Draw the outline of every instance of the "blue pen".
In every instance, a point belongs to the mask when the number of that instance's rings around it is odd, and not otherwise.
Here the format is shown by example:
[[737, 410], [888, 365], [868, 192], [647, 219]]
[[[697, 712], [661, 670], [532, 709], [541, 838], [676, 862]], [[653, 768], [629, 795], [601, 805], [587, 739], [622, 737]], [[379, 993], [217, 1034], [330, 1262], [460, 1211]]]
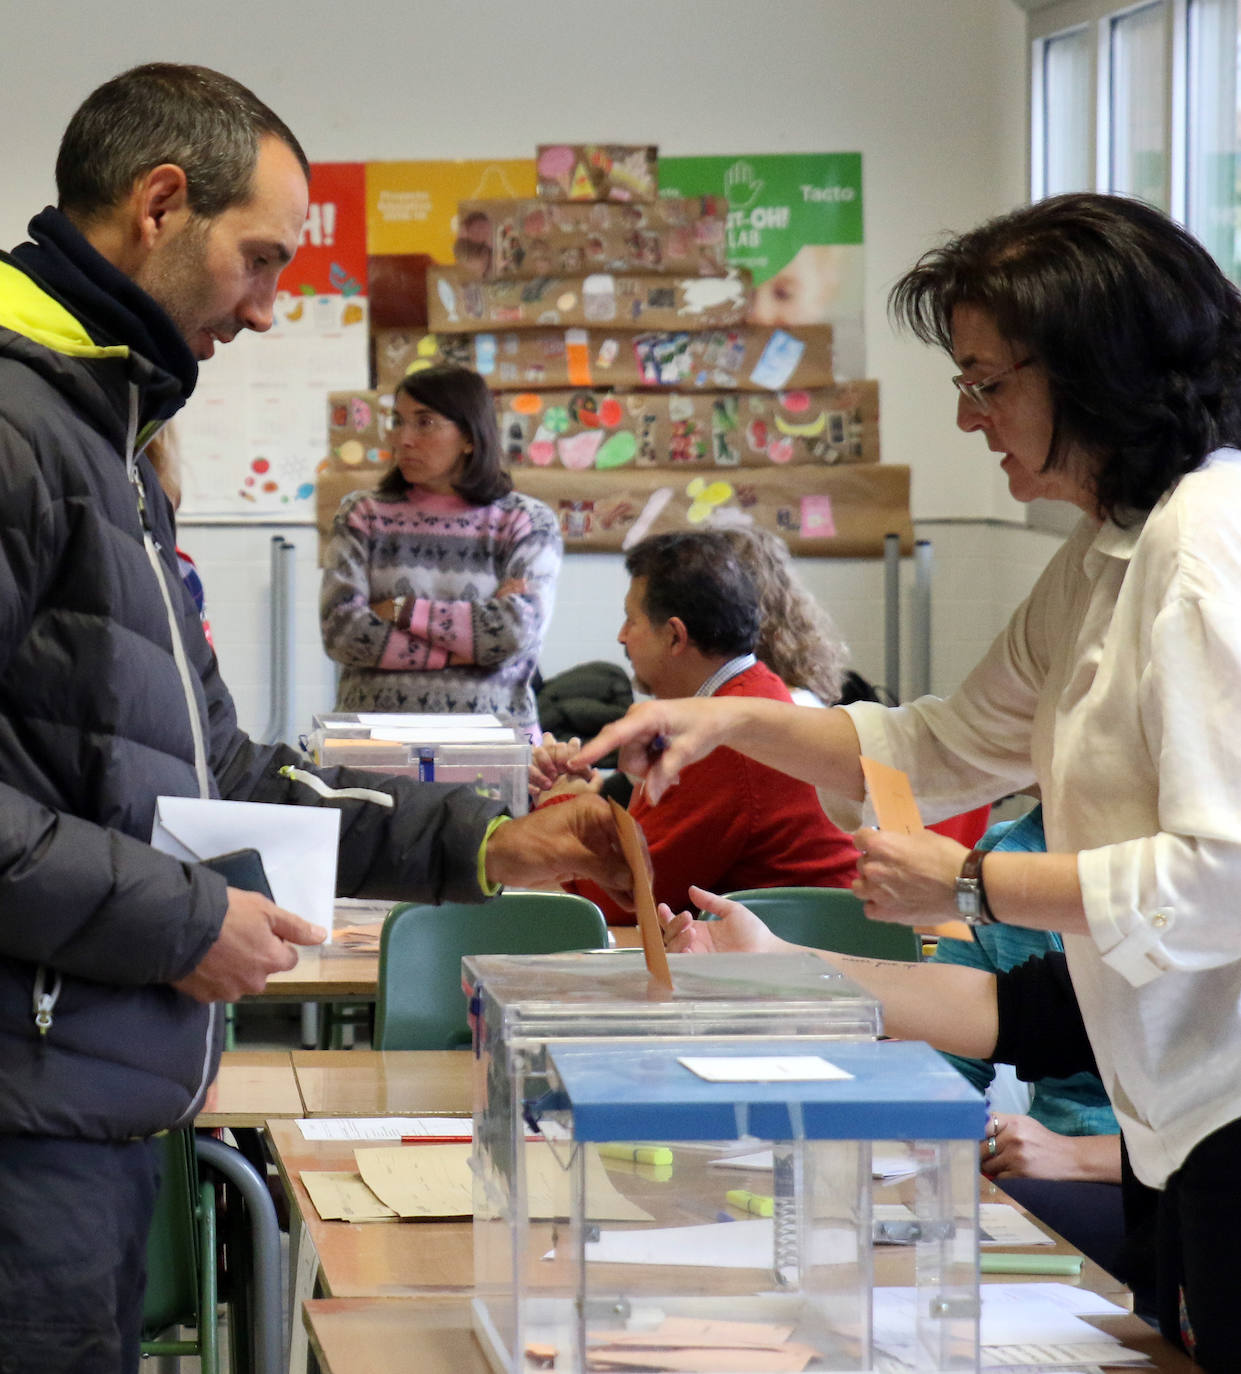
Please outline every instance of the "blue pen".
[[726, 1211], [721, 1210], [717, 1211], [716, 1218], [717, 1222], [731, 1222], [735, 1220], [733, 1215]]

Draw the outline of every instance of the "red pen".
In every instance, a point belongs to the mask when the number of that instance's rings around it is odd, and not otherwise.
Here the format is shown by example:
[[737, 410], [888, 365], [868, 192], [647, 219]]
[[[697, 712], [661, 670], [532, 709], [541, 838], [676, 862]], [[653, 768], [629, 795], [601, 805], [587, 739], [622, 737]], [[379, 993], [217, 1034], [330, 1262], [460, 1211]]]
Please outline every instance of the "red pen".
[[[436, 1135], [417, 1135], [413, 1136], [400, 1136], [400, 1143], [423, 1144], [472, 1143], [473, 1137], [469, 1135], [454, 1135], [450, 1136]], [[527, 1134], [524, 1138], [528, 1141], [537, 1141], [543, 1138], [540, 1134]]]

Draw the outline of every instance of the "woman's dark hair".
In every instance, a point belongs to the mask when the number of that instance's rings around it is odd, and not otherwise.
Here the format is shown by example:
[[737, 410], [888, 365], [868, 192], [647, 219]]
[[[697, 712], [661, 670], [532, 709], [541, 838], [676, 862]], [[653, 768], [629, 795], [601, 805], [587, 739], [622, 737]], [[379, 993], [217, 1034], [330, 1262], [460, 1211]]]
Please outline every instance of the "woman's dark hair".
[[[512, 479], [502, 466], [494, 400], [480, 375], [470, 369], [454, 366], [435, 366], [408, 375], [396, 386], [396, 395], [405, 395], [453, 422], [468, 439], [472, 450], [466, 455], [462, 477], [452, 487], [463, 499], [477, 505], [489, 504], [512, 491]], [[410, 487], [395, 463], [378, 485], [378, 492], [401, 497]]]
[[889, 298], [889, 313], [922, 340], [952, 352], [952, 317], [958, 306], [974, 307], [990, 316], [1001, 336], [1041, 364], [1049, 378], [1053, 409], [1052, 437], [1043, 471], [1062, 469], [1075, 446], [1091, 463], [1089, 477], [1100, 514], [1124, 523], [1152, 506], [1216, 447], [1241, 443], [1241, 296], [1202, 246], [1183, 229], [1148, 204], [1118, 196], [1071, 194], [1050, 198], [992, 220], [926, 254], [895, 286]]
[[752, 651], [757, 643], [760, 625], [758, 590], [751, 574], [741, 562], [726, 536], [718, 531], [673, 532], [651, 536], [633, 546], [626, 555], [625, 566], [631, 578], [645, 578], [643, 612], [658, 626], [675, 616], [683, 622], [692, 643], [704, 654], [738, 656]]

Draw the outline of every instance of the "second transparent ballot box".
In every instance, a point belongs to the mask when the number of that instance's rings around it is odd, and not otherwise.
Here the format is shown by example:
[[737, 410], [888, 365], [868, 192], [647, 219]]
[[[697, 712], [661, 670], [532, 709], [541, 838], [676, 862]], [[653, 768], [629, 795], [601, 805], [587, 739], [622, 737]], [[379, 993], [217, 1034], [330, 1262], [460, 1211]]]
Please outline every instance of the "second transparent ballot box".
[[510, 815], [523, 815], [528, 809], [528, 771], [532, 749], [525, 735], [492, 715], [368, 713], [333, 712], [316, 715], [304, 745], [315, 763], [324, 766], [341, 765], [389, 775], [404, 775], [432, 781], [471, 785], [482, 795], [503, 802]]
[[485, 1122], [475, 1142], [475, 1331], [499, 1370], [672, 1370], [719, 1374], [788, 1370], [863, 1371], [884, 1367], [942, 1371], [978, 1368], [978, 1142], [986, 1122], [983, 1098], [940, 1056], [923, 1044], [801, 1039], [654, 1038], [639, 1042], [556, 1043], [547, 1050], [547, 1089], [508, 1135], [509, 1119]]

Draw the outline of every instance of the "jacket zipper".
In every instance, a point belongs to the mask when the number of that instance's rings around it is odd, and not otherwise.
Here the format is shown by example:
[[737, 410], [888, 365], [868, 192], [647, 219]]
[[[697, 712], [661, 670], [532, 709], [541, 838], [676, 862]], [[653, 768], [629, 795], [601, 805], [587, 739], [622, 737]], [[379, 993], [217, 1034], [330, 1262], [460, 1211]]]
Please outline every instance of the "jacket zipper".
[[33, 1014], [35, 1024], [41, 1036], [46, 1036], [52, 1024], [52, 1014], [62, 988], [62, 976], [53, 970], [53, 984], [50, 992], [45, 990], [48, 969], [41, 964], [36, 970], [33, 997]]
[[[202, 724], [193, 690], [190, 671], [178, 620], [157, 543], [150, 528], [149, 513], [136, 458], [139, 403], [139, 388], [131, 382], [129, 389], [129, 411], [126, 441], [126, 470], [135, 492], [145, 549], [159, 588], [167, 617], [174, 660], [183, 690], [194, 749], [196, 778], [201, 800], [210, 798], [209, 775]], [[217, 1003], [209, 1003], [209, 1014], [198, 1085], [193, 1093], [187, 1110], [175, 1125], [179, 1126], [195, 1115], [210, 1083], [210, 1070], [217, 1015]]]

